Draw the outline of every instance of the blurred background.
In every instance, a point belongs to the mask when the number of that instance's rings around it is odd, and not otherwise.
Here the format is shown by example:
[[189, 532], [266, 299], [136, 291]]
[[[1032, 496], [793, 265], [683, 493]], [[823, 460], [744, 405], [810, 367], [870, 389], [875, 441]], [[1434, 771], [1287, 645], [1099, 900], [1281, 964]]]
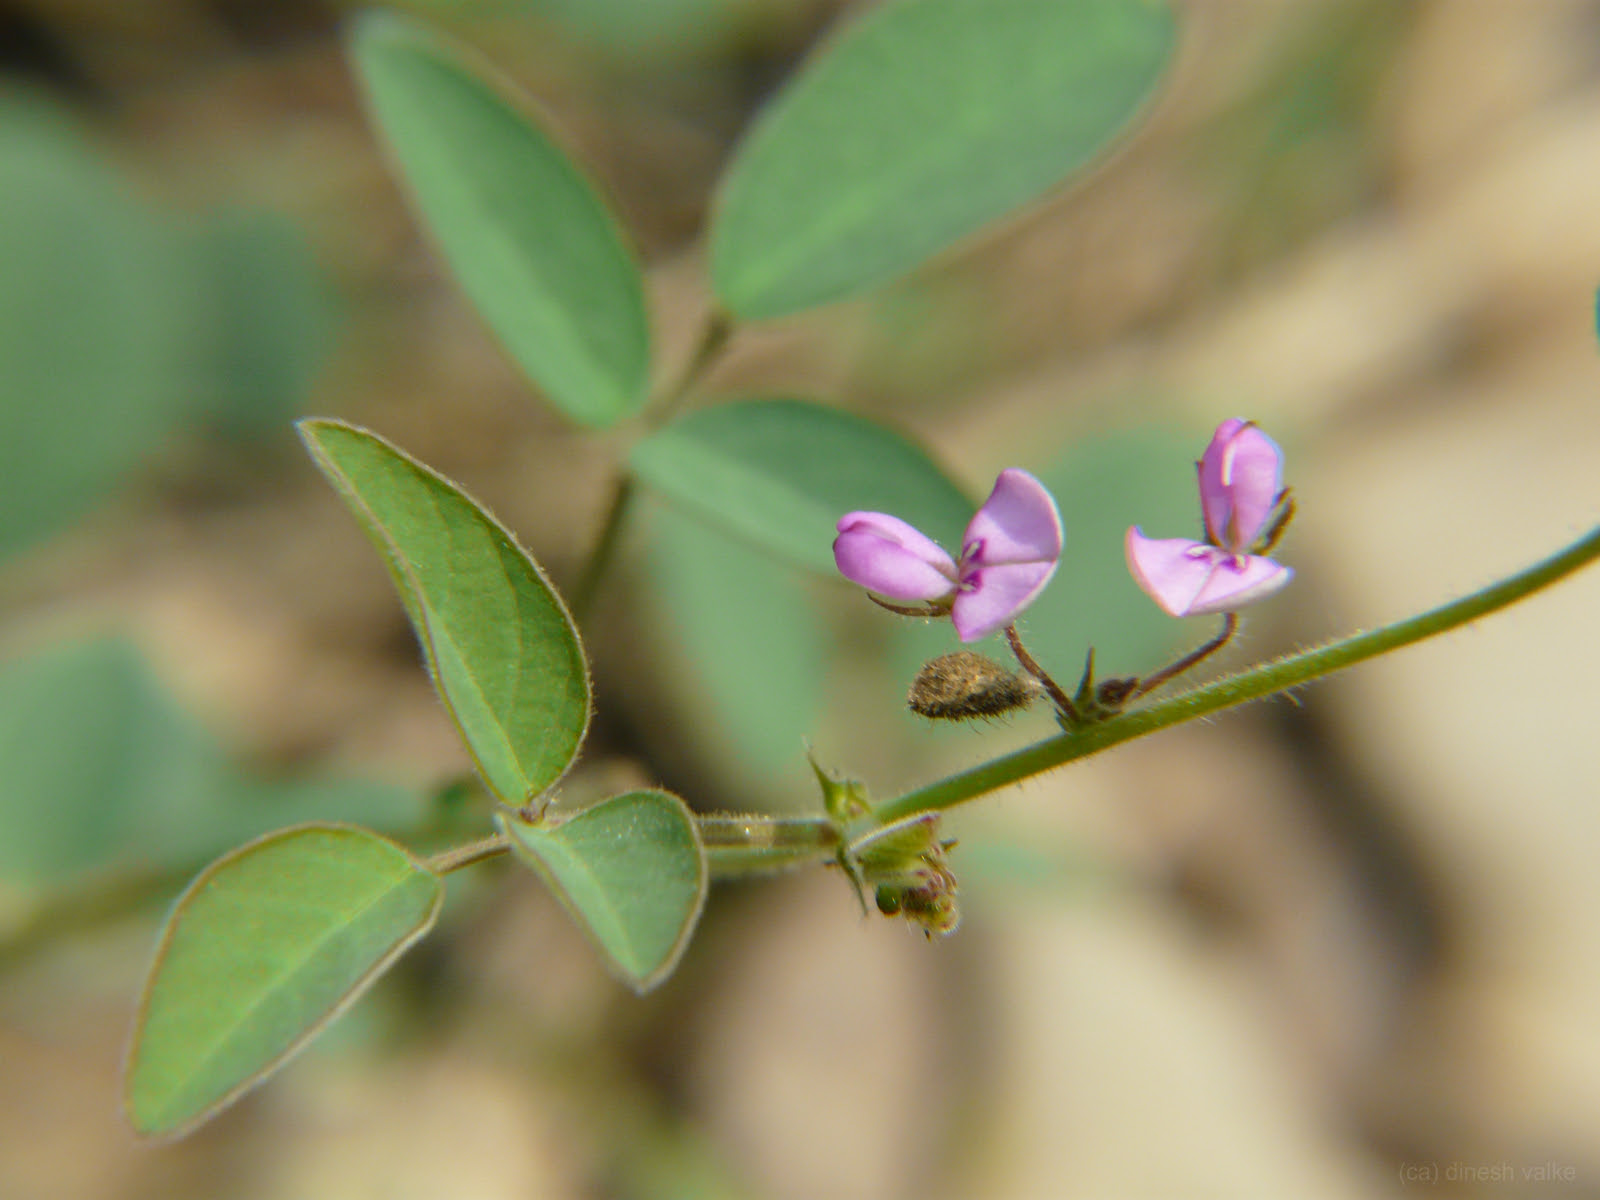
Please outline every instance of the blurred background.
[[[719, 887], [677, 976], [642, 1001], [616, 983], [532, 876], [502, 862], [453, 877], [442, 925], [296, 1063], [180, 1145], [141, 1146], [119, 1116], [119, 1072], [136, 996], [166, 903], [204, 861], [256, 832], [305, 819], [358, 819], [421, 846], [480, 833], [486, 813], [455, 781], [467, 767], [379, 561], [292, 438], [294, 415], [339, 415], [381, 431], [491, 504], [565, 587], [575, 579], [631, 434], [582, 435], [540, 404], [454, 288], [413, 219], [357, 104], [332, 0], [8, 0], [0, 20], [0, 1198], [866, 1198], [1600, 1196], [1600, 651], [1591, 632], [1600, 579], [1593, 571], [1469, 629], [1267, 703], [1131, 744], [956, 813], [964, 925], [939, 943], [860, 910], [832, 871]], [[1600, 367], [1592, 314], [1600, 266], [1600, 4], [1592, 0], [1191, 0], [1178, 63], [1145, 124], [1095, 175], [868, 299], [739, 332], [698, 398], [793, 394], [837, 402], [913, 433], [979, 498], [1001, 466], [1026, 465], [1057, 487], [1069, 534], [1067, 563], [1023, 628], [1036, 655], [1069, 680], [1093, 643], [1104, 673], [1146, 672], [1212, 628], [1167, 620], [1124, 578], [1121, 531], [1193, 532], [1192, 462], [1222, 417], [1251, 416], [1282, 442], [1301, 512], [1283, 550], [1296, 584], [1248, 616], [1232, 666], [1401, 617], [1483, 585], [1582, 534], [1600, 510]], [[706, 810], [814, 811], [803, 746], [887, 796], [1051, 731], [1045, 716], [930, 732], [899, 707], [916, 665], [952, 639], [874, 609], [843, 583], [801, 578], [655, 502], [644, 504], [586, 631], [597, 666], [597, 720], [568, 799], [659, 781]], [[521, 84], [614, 201], [647, 265], [665, 375], [686, 356], [708, 306], [698, 234], [719, 168], [744, 122], [850, 3], [839, 0], [420, 0], [407, 7], [479, 47]]]

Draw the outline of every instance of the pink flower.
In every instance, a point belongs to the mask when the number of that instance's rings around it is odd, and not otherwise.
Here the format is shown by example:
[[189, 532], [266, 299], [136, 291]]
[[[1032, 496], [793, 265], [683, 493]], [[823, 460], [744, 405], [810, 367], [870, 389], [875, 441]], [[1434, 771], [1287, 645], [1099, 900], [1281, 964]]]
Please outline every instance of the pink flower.
[[1064, 538], [1059, 513], [1051, 495], [1032, 474], [1017, 468], [1002, 470], [991, 493], [964, 531], [960, 559], [956, 560], [931, 539], [901, 519], [879, 512], [850, 512], [839, 520], [833, 548], [838, 569], [849, 580], [889, 600], [926, 602], [931, 616], [949, 612], [961, 642], [973, 642], [1009, 624], [1044, 588], [1056, 570]]
[[1137, 527], [1129, 529], [1125, 542], [1128, 565], [1138, 585], [1173, 617], [1233, 611], [1278, 591], [1292, 579], [1292, 570], [1269, 558], [1250, 553], [1271, 533], [1270, 525], [1284, 495], [1281, 486], [1282, 453], [1276, 443], [1251, 423], [1234, 417], [1220, 424], [1198, 465], [1200, 493], [1207, 541], [1147, 539]]

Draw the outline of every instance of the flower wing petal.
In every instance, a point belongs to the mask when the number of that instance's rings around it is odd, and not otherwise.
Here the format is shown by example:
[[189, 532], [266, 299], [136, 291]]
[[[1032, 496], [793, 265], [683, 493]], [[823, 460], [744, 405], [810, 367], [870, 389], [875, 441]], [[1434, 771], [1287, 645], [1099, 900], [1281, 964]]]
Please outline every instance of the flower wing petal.
[[950, 594], [955, 587], [956, 567], [953, 559], [938, 544], [903, 520], [888, 514], [872, 512], [851, 512], [840, 519], [833, 547], [837, 569], [850, 581], [893, 600], [937, 600]]
[[989, 497], [973, 517], [964, 534], [963, 552], [975, 545], [979, 547], [969, 561], [972, 566], [984, 567], [1008, 563], [1054, 563], [1062, 553], [1063, 531], [1059, 511], [1051, 494], [1037, 478], [1021, 468], [1009, 468], [1001, 472]]
[[972, 589], [959, 592], [953, 602], [951, 616], [959, 638], [964, 643], [978, 640], [1010, 623], [1018, 613], [1028, 606], [1044, 588], [1054, 574], [1057, 563], [1053, 560], [1046, 562], [1009, 563], [981, 568], [969, 574], [965, 582]]
[[1254, 556], [1221, 559], [1203, 588], [1190, 605], [1190, 615], [1234, 611], [1275, 593], [1288, 583], [1293, 575], [1292, 569], [1267, 558]]
[[1137, 584], [1169, 615], [1180, 617], [1193, 614], [1195, 601], [1205, 589], [1224, 552], [1206, 544], [1189, 539], [1151, 539], [1144, 537], [1138, 527], [1132, 527], [1126, 535], [1125, 548], [1128, 565]]

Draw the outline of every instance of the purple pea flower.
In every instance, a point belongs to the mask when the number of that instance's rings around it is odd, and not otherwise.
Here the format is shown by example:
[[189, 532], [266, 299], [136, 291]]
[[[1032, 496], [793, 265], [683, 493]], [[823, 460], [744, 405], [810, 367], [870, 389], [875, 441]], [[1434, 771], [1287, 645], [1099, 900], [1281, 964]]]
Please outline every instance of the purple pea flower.
[[1276, 443], [1250, 422], [1234, 417], [1220, 424], [1197, 467], [1206, 540], [1146, 538], [1136, 526], [1126, 536], [1126, 558], [1136, 582], [1164, 611], [1176, 617], [1233, 611], [1276, 592], [1290, 581], [1293, 571], [1269, 558], [1250, 553], [1274, 533], [1269, 527], [1284, 495], [1281, 486], [1282, 453]]
[[881, 512], [851, 511], [839, 520], [833, 548], [837, 567], [847, 579], [889, 600], [926, 602], [928, 615], [950, 614], [961, 642], [973, 642], [1009, 624], [1044, 588], [1056, 570], [1064, 537], [1058, 508], [1047, 489], [1029, 472], [1013, 467], [1001, 472], [991, 493], [965, 529], [959, 561], [906, 521]]

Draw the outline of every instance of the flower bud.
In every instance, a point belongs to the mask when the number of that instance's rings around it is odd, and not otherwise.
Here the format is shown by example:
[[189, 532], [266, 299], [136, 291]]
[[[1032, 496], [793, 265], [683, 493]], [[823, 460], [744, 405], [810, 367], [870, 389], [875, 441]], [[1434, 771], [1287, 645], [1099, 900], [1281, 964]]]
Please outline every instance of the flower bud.
[[930, 812], [914, 816], [869, 833], [843, 849], [842, 856], [857, 883], [873, 889], [876, 906], [883, 915], [899, 915], [920, 926], [928, 937], [952, 933], [960, 923], [956, 879], [947, 866], [947, 852], [956, 843], [938, 838], [939, 814]]

